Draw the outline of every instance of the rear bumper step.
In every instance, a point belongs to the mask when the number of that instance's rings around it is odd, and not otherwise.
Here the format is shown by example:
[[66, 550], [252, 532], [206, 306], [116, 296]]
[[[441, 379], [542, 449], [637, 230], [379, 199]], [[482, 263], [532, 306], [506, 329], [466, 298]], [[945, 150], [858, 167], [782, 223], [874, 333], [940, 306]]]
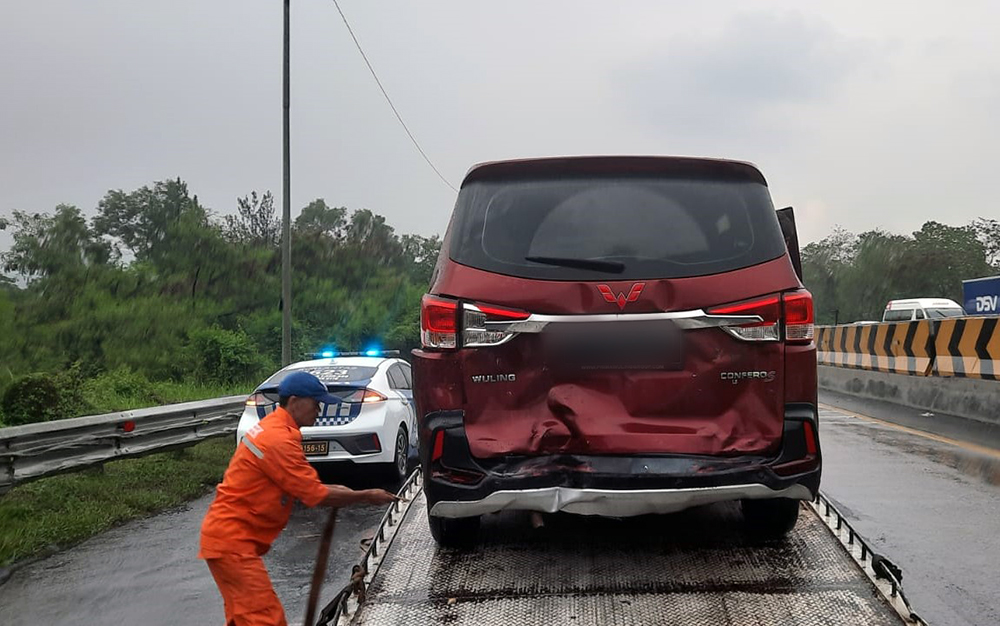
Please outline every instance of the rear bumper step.
[[493, 492], [484, 498], [470, 501], [442, 500], [433, 504], [429, 514], [438, 517], [467, 517], [509, 510], [522, 510], [552, 513], [563, 512], [584, 515], [596, 515], [614, 517], [630, 517], [639, 515], [672, 513], [696, 506], [743, 499], [787, 498], [810, 501], [812, 495], [806, 486], [796, 484], [781, 490], [774, 490], [762, 484], [746, 484], [705, 488], [650, 490], [613, 490], [558, 487]]

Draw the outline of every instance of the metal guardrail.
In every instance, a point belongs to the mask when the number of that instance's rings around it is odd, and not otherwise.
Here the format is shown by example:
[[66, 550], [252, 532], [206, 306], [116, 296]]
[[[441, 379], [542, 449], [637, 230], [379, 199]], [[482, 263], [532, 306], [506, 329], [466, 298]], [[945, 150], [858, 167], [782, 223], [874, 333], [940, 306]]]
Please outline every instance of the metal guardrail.
[[17, 484], [54, 474], [85, 468], [111, 460], [190, 446], [210, 438], [234, 433], [245, 402], [245, 396], [231, 396], [222, 398], [11, 427], [0, 429], [0, 495]]

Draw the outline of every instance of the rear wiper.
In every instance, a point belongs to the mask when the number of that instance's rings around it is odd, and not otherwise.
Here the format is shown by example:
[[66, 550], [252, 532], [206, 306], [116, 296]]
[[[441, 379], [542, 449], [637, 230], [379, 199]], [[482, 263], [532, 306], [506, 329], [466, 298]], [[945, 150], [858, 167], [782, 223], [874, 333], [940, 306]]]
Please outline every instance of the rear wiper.
[[525, 260], [533, 262], [557, 266], [591, 270], [610, 273], [622, 273], [625, 268], [625, 264], [620, 262], [594, 259], [573, 258], [540, 256], [526, 256]]

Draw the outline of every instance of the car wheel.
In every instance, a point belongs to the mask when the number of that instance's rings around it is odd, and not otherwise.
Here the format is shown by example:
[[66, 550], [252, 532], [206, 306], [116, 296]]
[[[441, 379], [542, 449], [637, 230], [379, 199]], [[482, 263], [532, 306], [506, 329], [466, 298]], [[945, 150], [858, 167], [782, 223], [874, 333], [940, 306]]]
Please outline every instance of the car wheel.
[[750, 534], [756, 537], [764, 539], [775, 539], [783, 537], [795, 526], [799, 514], [800, 502], [796, 500], [781, 498], [775, 499], [751, 500], [741, 500], [741, 506], [746, 526]]
[[469, 548], [475, 545], [480, 525], [480, 517], [448, 518], [437, 517], [428, 515], [428, 522], [432, 536], [439, 546], [450, 548]]
[[386, 478], [396, 482], [404, 481], [407, 475], [409, 460], [409, 442], [407, 433], [404, 427], [400, 426], [397, 432], [396, 439], [394, 445], [394, 457], [392, 463], [388, 464], [385, 469]]

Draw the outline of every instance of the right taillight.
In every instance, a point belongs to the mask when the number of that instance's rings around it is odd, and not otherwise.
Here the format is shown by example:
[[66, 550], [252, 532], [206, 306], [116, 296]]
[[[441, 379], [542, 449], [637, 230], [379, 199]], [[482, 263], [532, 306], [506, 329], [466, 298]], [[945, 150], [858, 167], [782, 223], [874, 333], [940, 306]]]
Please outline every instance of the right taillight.
[[813, 300], [811, 294], [805, 290], [784, 293], [783, 298], [785, 322], [785, 335], [786, 341], [798, 343], [807, 343], [813, 340], [815, 331]]
[[814, 339], [814, 314], [812, 296], [806, 289], [778, 294], [773, 294], [745, 301], [714, 307], [708, 310], [709, 315], [726, 316], [757, 316], [761, 320], [746, 323], [723, 326], [726, 331], [741, 339], [748, 341], [777, 341], [781, 338], [781, 328], [784, 324], [784, 340], [794, 343], [808, 343]]
[[386, 401], [386, 396], [379, 392], [371, 389], [360, 389], [343, 398], [343, 402], [350, 403], [361, 403], [365, 404]]
[[424, 348], [441, 349], [457, 349], [458, 315], [458, 301], [436, 297], [428, 294], [423, 296], [421, 306], [421, 342]]
[[725, 316], [758, 316], [760, 320], [737, 325], [723, 326], [726, 331], [741, 339], [748, 341], [779, 341], [780, 311], [780, 296], [776, 294], [763, 297], [716, 307], [709, 309], [708, 313], [712, 315]]
[[816, 434], [812, 423], [808, 421], [804, 421], [803, 424], [806, 442], [806, 446], [807, 454], [811, 456], [816, 455], [818, 450]]

